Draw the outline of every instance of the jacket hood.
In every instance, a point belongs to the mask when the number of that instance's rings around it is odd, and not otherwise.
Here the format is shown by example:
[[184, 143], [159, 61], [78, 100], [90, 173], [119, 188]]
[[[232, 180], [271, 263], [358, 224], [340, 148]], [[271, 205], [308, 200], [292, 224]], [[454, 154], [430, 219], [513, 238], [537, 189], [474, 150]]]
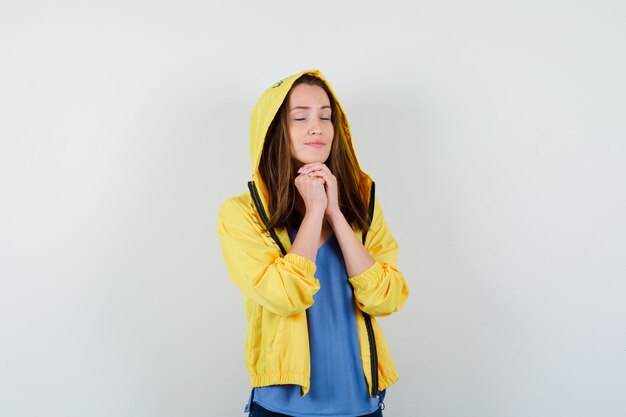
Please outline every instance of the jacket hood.
[[[336, 95], [330, 84], [319, 70], [305, 70], [278, 81], [265, 91], [258, 100], [252, 112], [250, 131], [250, 153], [252, 172], [252, 178], [258, 189], [265, 208], [267, 209], [268, 193], [258, 170], [265, 139], [270, 125], [294, 83], [297, 79], [306, 74], [310, 74], [320, 79], [326, 84], [334, 99], [336, 106], [338, 126], [334, 126], [335, 129], [340, 129], [344, 131], [343, 137], [349, 147], [353, 149], [348, 120]], [[367, 196], [372, 179], [360, 169], [360, 165], [357, 158], [357, 167], [361, 181], [362, 192]]]

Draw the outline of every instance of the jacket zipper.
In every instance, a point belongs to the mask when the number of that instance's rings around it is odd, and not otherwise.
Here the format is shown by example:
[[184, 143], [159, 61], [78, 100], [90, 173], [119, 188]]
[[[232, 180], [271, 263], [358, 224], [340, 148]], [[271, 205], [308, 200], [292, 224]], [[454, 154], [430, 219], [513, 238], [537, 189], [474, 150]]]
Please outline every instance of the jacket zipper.
[[377, 366], [378, 362], [376, 345], [375, 340], [373, 329], [371, 322], [371, 318], [368, 314], [363, 312], [363, 316], [364, 318], [367, 331], [370, 351], [371, 372], [372, 388], [371, 393], [371, 397], [377, 397], [381, 394], [378, 390], [378, 371]]
[[[362, 312], [367, 330], [370, 353], [371, 375], [371, 380], [372, 384], [371, 391], [371, 397], [379, 397], [380, 401], [380, 392], [378, 389], [378, 365], [377, 350], [373, 328], [369, 314]], [[371, 224], [373, 218], [375, 191], [375, 183], [372, 182], [370, 191], [370, 195], [368, 211], [368, 223]], [[367, 233], [367, 229], [362, 236], [362, 242], [364, 246]]]
[[[371, 375], [371, 380], [372, 384], [371, 391], [371, 397], [380, 399], [380, 392], [378, 389], [378, 365], [377, 350], [373, 328], [370, 315], [362, 311], [368, 335], [368, 340], [370, 353]], [[254, 182], [249, 180], [248, 185], [253, 201], [266, 228], [268, 228], [269, 220], [263, 206]], [[368, 210], [368, 220], [370, 224], [373, 218], [375, 190], [375, 185], [372, 181], [370, 193], [370, 198]], [[286, 251], [274, 229], [269, 229], [269, 232], [273, 239], [280, 249], [283, 256], [286, 255]], [[362, 242], [365, 244], [367, 229], [362, 236]]]
[[[267, 229], [269, 224], [269, 220], [263, 206], [261, 201], [257, 190], [255, 185], [253, 181], [249, 181], [248, 185], [252, 198], [264, 224]], [[280, 249], [283, 256], [287, 253], [278, 236], [273, 229], [269, 229], [269, 232], [273, 239]]]

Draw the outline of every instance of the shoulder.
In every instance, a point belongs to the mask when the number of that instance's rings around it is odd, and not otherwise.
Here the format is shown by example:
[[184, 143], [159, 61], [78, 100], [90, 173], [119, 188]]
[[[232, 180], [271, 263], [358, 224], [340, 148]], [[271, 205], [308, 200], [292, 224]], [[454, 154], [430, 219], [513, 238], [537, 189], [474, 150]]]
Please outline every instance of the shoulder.
[[262, 223], [257, 213], [251, 196], [249, 192], [244, 192], [242, 194], [226, 199], [219, 208], [217, 223], [217, 231], [220, 239], [230, 239], [234, 238], [240, 245], [242, 241], [254, 242], [257, 245], [259, 237], [264, 241], [264, 245], [269, 246], [273, 246], [274, 244], [268, 232], [262, 227]]
[[218, 212], [218, 219], [222, 220], [229, 219], [239, 218], [248, 214], [252, 214], [251, 210], [253, 206], [253, 202], [251, 197], [250, 192], [246, 191], [241, 194], [226, 199], [221, 205]]
[[246, 191], [238, 195], [227, 198], [221, 205], [220, 210], [226, 207], [242, 207], [240, 208], [248, 207], [252, 203], [252, 199], [249, 191]]

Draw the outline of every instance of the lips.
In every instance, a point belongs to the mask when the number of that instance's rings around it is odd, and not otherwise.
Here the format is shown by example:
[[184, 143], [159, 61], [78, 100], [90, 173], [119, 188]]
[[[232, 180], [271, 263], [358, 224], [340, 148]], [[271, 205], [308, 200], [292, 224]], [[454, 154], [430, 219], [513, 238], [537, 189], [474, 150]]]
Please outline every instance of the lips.
[[310, 146], [311, 146], [319, 148], [319, 147], [323, 147], [325, 144], [324, 142], [320, 142], [316, 141], [314, 142], [309, 142], [304, 144]]

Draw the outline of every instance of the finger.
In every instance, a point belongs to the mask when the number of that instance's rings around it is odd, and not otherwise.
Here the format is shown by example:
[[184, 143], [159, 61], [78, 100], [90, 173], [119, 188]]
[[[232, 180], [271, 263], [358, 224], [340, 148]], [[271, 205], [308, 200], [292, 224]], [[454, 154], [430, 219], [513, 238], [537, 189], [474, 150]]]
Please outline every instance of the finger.
[[331, 184], [336, 182], [336, 178], [331, 172], [324, 170], [316, 170], [318, 171], [314, 171], [307, 174], [306, 175], [317, 177], [322, 177], [327, 183], [331, 183]]
[[294, 181], [303, 182], [305, 182], [314, 177], [308, 174], [304, 173], [297, 176]]
[[329, 169], [329, 168], [324, 165], [320, 165], [320, 166], [311, 167], [303, 171], [303, 173], [309, 173], [318, 171], [322, 171], [326, 172], [331, 173]]
[[324, 172], [328, 174], [330, 176], [334, 176], [328, 167], [324, 165], [320, 165], [320, 166], [313, 167], [306, 169], [301, 172], [304, 174], [310, 174], [316, 172]]
[[302, 174], [301, 179], [299, 179], [299, 183], [314, 183], [321, 179], [321, 180], [325, 182], [325, 179], [319, 176], [315, 176], [307, 174]]
[[323, 164], [325, 163], [321, 162], [317, 161], [319, 162], [313, 162], [304, 164], [299, 168], [305, 168], [317, 165]]
[[331, 174], [322, 170], [317, 170], [319, 171], [313, 171], [306, 174], [304, 174], [310, 176], [308, 177], [313, 177], [322, 178], [326, 181], [328, 182], [331, 181], [331, 177], [330, 176]]
[[318, 168], [322, 166], [325, 167], [327, 166], [324, 163], [320, 162], [312, 162], [314, 163], [309, 163], [302, 166], [298, 171], [298, 173], [304, 173], [309, 171], [313, 169], [320, 169]]
[[310, 162], [312, 163], [308, 163], [301, 166], [300, 169], [305, 169], [316, 166], [325, 165], [323, 162]]

